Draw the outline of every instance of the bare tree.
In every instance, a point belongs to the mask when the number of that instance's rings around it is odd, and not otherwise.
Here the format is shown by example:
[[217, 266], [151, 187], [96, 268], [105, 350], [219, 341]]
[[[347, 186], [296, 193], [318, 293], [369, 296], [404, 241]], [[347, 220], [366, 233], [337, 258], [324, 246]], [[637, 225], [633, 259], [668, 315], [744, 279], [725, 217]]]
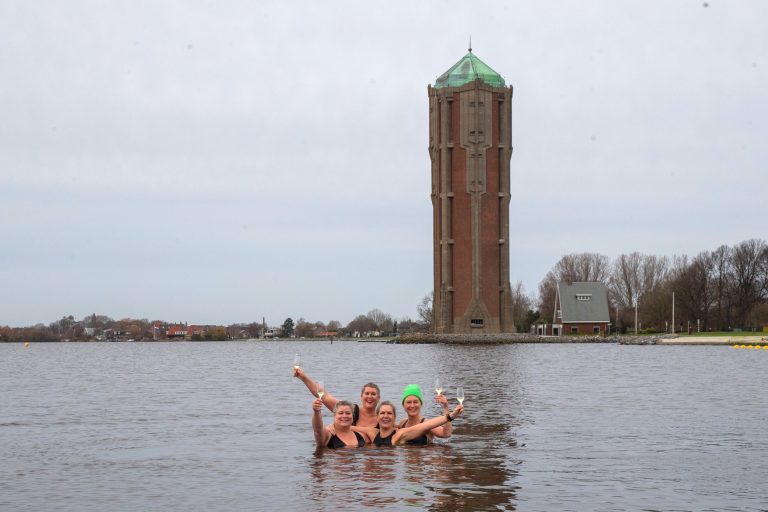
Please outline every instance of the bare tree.
[[610, 260], [606, 256], [595, 253], [574, 253], [562, 257], [553, 270], [558, 274], [560, 281], [564, 281], [569, 283], [578, 282], [604, 282], [609, 278], [610, 272]]
[[375, 326], [368, 316], [364, 315], [358, 315], [346, 326], [344, 330], [350, 335], [354, 336], [355, 335], [365, 336], [369, 332], [375, 330]]
[[530, 326], [529, 323], [529, 312], [532, 308], [533, 300], [527, 293], [521, 281], [518, 281], [511, 291], [511, 303], [513, 320], [518, 332], [527, 332]]
[[709, 324], [709, 315], [716, 298], [715, 260], [712, 254], [706, 251], [701, 253], [684, 266], [675, 268], [674, 277], [672, 281], [672, 288], [676, 291], [678, 318], [693, 322], [699, 320], [703, 322], [702, 328], [707, 331]]
[[641, 273], [642, 263], [642, 255], [636, 251], [628, 255], [623, 254], [618, 257], [615, 262], [613, 272], [610, 279], [610, 289], [612, 293], [612, 297], [617, 304], [624, 308], [633, 307], [638, 296], [642, 280]]
[[715, 325], [718, 330], [722, 330], [726, 326], [731, 325], [731, 321], [733, 297], [733, 280], [732, 263], [731, 259], [732, 251], [730, 247], [726, 245], [722, 245], [712, 252], [712, 257], [714, 269], [715, 289]]
[[618, 257], [614, 265], [609, 283], [613, 298], [620, 305], [624, 307], [632, 307], [639, 298], [657, 287], [666, 280], [669, 270], [669, 258], [642, 254], [635, 252], [628, 255], [623, 254]]
[[417, 306], [417, 312], [425, 329], [427, 330], [431, 330], [433, 321], [433, 303], [434, 293], [432, 290], [429, 294], [425, 295], [421, 301]]
[[745, 325], [750, 311], [758, 302], [765, 301], [768, 293], [768, 277], [766, 277], [768, 262], [768, 248], [763, 240], [753, 239], [742, 242], [734, 247], [732, 253], [732, 261], [733, 283], [736, 300], [735, 306], [736, 312], [736, 321], [738, 325]]
[[294, 332], [295, 336], [302, 338], [311, 337], [314, 335], [315, 329], [315, 325], [309, 322], [303, 318], [299, 318], [295, 325]]
[[[637, 307], [638, 321], [641, 325], [644, 320], [648, 323], [654, 324], [657, 329], [661, 327], [659, 318], [654, 318], [661, 308], [659, 304], [662, 300], [663, 286], [668, 277], [669, 271], [669, 258], [650, 255], [644, 255], [638, 252], [634, 252], [630, 254], [622, 254], [615, 261], [609, 282], [609, 294], [613, 303], [626, 311]], [[643, 318], [640, 317], [640, 303], [648, 301], [649, 309], [643, 308]], [[626, 317], [622, 317], [621, 321], [626, 325]]]
[[393, 321], [391, 315], [385, 313], [378, 309], [373, 309], [367, 313], [367, 317], [372, 323], [374, 327], [374, 330], [378, 331], [381, 333], [387, 333], [391, 332], [393, 325]]

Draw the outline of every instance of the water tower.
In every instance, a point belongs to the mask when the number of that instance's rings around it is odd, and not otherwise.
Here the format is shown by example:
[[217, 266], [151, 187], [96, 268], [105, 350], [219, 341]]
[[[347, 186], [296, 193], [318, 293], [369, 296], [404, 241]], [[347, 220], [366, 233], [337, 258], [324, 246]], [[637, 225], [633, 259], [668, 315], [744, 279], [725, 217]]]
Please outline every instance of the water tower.
[[511, 288], [509, 274], [509, 227], [512, 87], [507, 87], [503, 78], [475, 55], [470, 48], [466, 55], [428, 87], [429, 103], [429, 147], [432, 177], [434, 276], [433, 330], [437, 333], [486, 333], [515, 332], [511, 303]]

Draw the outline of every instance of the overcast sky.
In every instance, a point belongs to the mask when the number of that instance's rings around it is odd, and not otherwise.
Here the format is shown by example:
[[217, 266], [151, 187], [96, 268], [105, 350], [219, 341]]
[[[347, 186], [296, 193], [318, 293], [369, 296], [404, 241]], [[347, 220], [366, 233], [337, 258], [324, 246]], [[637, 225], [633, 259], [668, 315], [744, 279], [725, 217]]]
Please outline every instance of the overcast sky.
[[474, 53], [514, 86], [511, 227], [511, 278], [531, 291], [564, 253], [598, 252], [611, 257], [635, 251], [655, 255], [695, 254], [752, 238], [768, 238], [768, 3], [761, 1], [672, 1], [400, 2], [16, 1], [0, 1], [0, 325], [21, 326], [92, 314], [208, 324], [260, 321], [279, 326], [285, 318], [345, 322], [376, 307], [397, 317], [416, 317], [415, 306], [433, 285], [427, 85], [465, 55], [471, 34]]

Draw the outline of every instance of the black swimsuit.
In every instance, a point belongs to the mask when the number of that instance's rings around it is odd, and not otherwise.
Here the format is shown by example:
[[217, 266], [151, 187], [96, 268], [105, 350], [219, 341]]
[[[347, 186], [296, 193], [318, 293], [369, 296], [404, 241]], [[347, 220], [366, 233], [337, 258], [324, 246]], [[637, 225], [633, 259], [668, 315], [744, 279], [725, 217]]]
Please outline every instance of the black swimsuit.
[[[349, 446], [343, 441], [334, 434], [331, 437], [326, 445], [326, 447], [333, 449], [340, 448], [345, 448]], [[357, 441], [357, 448], [365, 446], [365, 438], [360, 434], [354, 431]]]
[[[426, 446], [429, 442], [429, 438], [426, 433], [421, 436], [417, 438], [410, 440], [406, 441], [406, 445]], [[404, 427], [407, 423], [407, 419], [399, 426]], [[419, 423], [422, 423], [426, 420], [423, 417]]]
[[382, 438], [379, 431], [373, 441], [376, 446], [392, 446], [392, 439], [396, 431], [394, 430], [389, 436]]

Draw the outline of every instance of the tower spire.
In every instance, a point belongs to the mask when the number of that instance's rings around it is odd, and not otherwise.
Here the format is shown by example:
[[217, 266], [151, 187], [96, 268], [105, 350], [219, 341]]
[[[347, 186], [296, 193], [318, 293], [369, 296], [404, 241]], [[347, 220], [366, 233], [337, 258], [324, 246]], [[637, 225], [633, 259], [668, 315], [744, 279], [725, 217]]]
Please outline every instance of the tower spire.
[[472, 51], [471, 34], [469, 37], [469, 46], [468, 50], [470, 54]]

